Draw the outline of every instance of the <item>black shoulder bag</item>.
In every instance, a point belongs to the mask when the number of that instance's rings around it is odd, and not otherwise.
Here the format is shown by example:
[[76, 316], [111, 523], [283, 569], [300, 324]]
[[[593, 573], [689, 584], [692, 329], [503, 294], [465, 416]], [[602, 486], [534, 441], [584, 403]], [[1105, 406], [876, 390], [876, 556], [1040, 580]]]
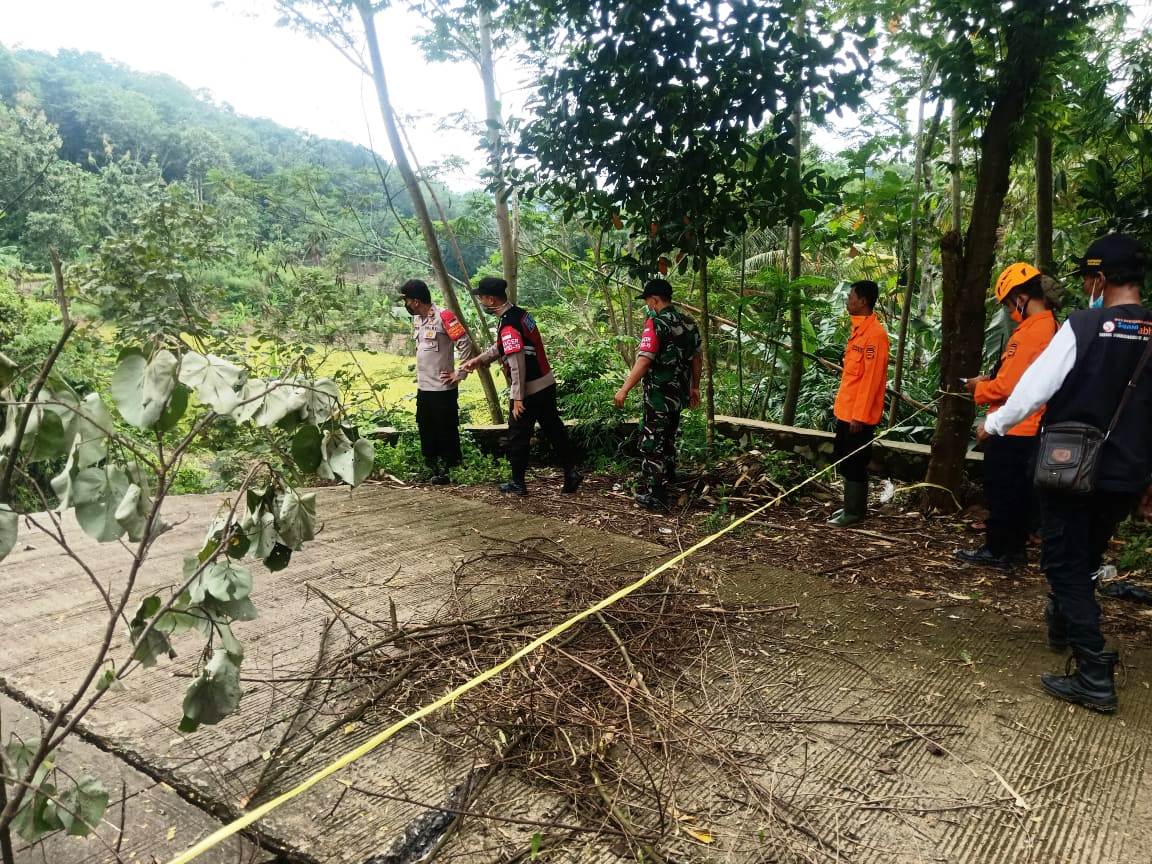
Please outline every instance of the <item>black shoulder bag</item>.
[[1034, 477], [1035, 486], [1043, 491], [1085, 494], [1094, 492], [1100, 457], [1106, 442], [1115, 428], [1122, 413], [1135, 388], [1152, 352], [1151, 337], [1123, 394], [1107, 431], [1102, 433], [1098, 428], [1090, 424], [1072, 421], [1047, 425], [1042, 429]]

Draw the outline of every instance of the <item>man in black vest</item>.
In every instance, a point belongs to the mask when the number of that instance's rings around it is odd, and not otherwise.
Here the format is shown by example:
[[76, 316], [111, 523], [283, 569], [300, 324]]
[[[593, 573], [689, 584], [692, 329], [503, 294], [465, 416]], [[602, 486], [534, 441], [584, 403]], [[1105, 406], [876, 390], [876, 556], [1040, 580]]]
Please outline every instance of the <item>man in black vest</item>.
[[510, 398], [507, 449], [511, 479], [500, 486], [500, 492], [527, 495], [526, 472], [528, 467], [531, 436], [538, 421], [564, 469], [563, 493], [574, 493], [584, 478], [575, 470], [575, 456], [557, 407], [555, 379], [550, 368], [541, 335], [532, 315], [507, 300], [507, 283], [499, 277], [484, 277], [473, 292], [486, 312], [500, 318], [496, 343], [478, 356], [461, 364], [459, 368], [464, 373], [497, 360], [502, 363], [509, 381]]
[[[1118, 525], [1131, 513], [1152, 480], [1152, 374], [1141, 375], [1101, 453], [1094, 492], [1083, 494], [1042, 492], [1042, 566], [1052, 591], [1046, 611], [1049, 645], [1056, 650], [1072, 649], [1077, 667], [1072, 675], [1043, 674], [1041, 684], [1052, 696], [1109, 714], [1117, 707], [1113, 673], [1119, 655], [1106, 649], [1100, 627], [1094, 580], [1109, 541]], [[1137, 240], [1115, 233], [1091, 243], [1075, 274], [1082, 277], [1090, 309], [1074, 312], [1022, 378], [1004, 407], [986, 419], [979, 436], [1000, 435], [1047, 402], [1044, 425], [1076, 421], [1107, 431], [1152, 336], [1152, 312], [1140, 303], [1148, 257]]]

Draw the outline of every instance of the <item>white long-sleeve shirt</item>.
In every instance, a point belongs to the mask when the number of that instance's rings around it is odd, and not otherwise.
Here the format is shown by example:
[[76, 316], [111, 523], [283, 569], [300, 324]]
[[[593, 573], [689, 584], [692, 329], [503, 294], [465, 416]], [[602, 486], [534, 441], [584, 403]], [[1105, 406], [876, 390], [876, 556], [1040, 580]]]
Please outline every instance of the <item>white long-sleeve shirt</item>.
[[992, 435], [1003, 436], [1010, 429], [1046, 404], [1060, 389], [1074, 366], [1077, 354], [1076, 338], [1070, 324], [1065, 321], [1048, 346], [1025, 372], [1005, 404], [985, 419], [985, 430]]

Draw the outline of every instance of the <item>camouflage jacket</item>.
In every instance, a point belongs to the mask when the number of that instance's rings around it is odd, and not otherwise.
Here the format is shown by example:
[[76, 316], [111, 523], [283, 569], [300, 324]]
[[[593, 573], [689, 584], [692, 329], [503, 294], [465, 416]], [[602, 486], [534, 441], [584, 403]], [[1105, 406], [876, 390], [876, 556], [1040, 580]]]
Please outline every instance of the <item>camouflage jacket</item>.
[[638, 352], [639, 356], [650, 358], [652, 362], [644, 380], [646, 386], [674, 387], [688, 393], [693, 357], [700, 351], [701, 337], [696, 323], [673, 306], [669, 305], [657, 313], [650, 313], [646, 321]]

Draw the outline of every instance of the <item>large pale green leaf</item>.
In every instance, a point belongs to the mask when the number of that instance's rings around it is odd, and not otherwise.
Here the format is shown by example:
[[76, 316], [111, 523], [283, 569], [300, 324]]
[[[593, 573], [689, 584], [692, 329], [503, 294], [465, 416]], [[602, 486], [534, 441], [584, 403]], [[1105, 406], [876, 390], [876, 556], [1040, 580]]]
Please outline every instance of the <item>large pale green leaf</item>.
[[324, 444], [324, 460], [332, 474], [355, 487], [368, 477], [374, 465], [375, 451], [371, 442], [365, 439], [360, 439], [352, 443], [342, 430], [326, 433]]
[[303, 421], [320, 425], [330, 419], [338, 407], [339, 403], [339, 387], [334, 381], [328, 378], [320, 378], [313, 381], [300, 380], [300, 387], [304, 390], [305, 401], [301, 412]]
[[302, 548], [303, 543], [314, 538], [315, 524], [315, 493], [299, 494], [296, 490], [288, 488], [277, 498], [277, 519], [279, 533], [284, 544], [294, 549]]
[[127, 422], [139, 428], [151, 428], [161, 417], [175, 386], [179, 362], [175, 355], [166, 349], [160, 349], [149, 359], [137, 353], [128, 353], [119, 362], [112, 378], [111, 387], [112, 396], [118, 410]]
[[67, 834], [73, 836], [86, 836], [90, 831], [98, 826], [106, 810], [109, 798], [100, 781], [88, 776], [81, 778], [74, 786], [61, 792], [54, 803], [56, 814]]
[[242, 567], [236, 566], [228, 559], [207, 565], [196, 580], [188, 587], [191, 601], [196, 604], [202, 603], [206, 597], [212, 597], [225, 602], [242, 599], [249, 596], [252, 586], [252, 578], [250, 573]]
[[163, 433], [174, 429], [187, 410], [191, 390], [187, 386], [178, 383], [174, 389], [166, 407], [157, 422], [155, 428]]
[[64, 423], [56, 412], [36, 408], [32, 414], [40, 413], [39, 421], [34, 430], [26, 431], [21, 450], [27, 453], [26, 462], [31, 463], [54, 459], [69, 452], [66, 444]]
[[204, 355], [194, 352], [189, 352], [184, 355], [179, 372], [179, 381], [192, 388], [201, 402], [207, 405], [220, 414], [230, 414], [235, 408], [239, 399], [235, 389], [245, 375], [241, 368], [215, 355]]
[[200, 674], [187, 689], [183, 703], [184, 717], [180, 725], [181, 732], [193, 732], [202, 724], [216, 724], [238, 708], [242, 694], [238, 664], [225, 649], [217, 649]]
[[0, 503], [0, 560], [4, 559], [13, 549], [17, 541], [19, 517], [7, 504]]
[[306, 391], [293, 383], [278, 380], [268, 381], [257, 379], [250, 379], [244, 386], [240, 398], [243, 404], [238, 405], [232, 416], [239, 422], [255, 421], [256, 425], [263, 427], [271, 427], [288, 415], [301, 409], [306, 404]]
[[112, 465], [106, 469], [91, 467], [79, 472], [73, 484], [73, 494], [77, 519], [84, 531], [99, 542], [107, 542], [117, 539], [124, 533], [124, 528], [116, 518], [117, 511], [128, 491], [130, 480], [125, 471], [118, 466]]
[[65, 439], [69, 447], [76, 448], [75, 463], [80, 470], [94, 465], [106, 458], [108, 435], [114, 428], [114, 422], [110, 413], [97, 393], [90, 393], [80, 401], [75, 410], [69, 411], [65, 419]]
[[[0, 451], [9, 452], [14, 447], [19, 419], [26, 406], [10, 404], [5, 409], [5, 424], [4, 431], [0, 439]], [[45, 413], [41, 406], [32, 406], [28, 420], [25, 426], [24, 435], [21, 441], [21, 449], [26, 452], [29, 442], [34, 435]]]
[[78, 449], [78, 445], [74, 445], [61, 472], [50, 479], [50, 485], [59, 500], [59, 508], [61, 512], [73, 506], [73, 485], [78, 472], [75, 462]]
[[253, 513], [247, 514], [241, 524], [241, 531], [249, 542], [248, 553], [255, 558], [262, 559], [268, 556], [278, 541], [278, 537], [273, 514], [262, 508]]

